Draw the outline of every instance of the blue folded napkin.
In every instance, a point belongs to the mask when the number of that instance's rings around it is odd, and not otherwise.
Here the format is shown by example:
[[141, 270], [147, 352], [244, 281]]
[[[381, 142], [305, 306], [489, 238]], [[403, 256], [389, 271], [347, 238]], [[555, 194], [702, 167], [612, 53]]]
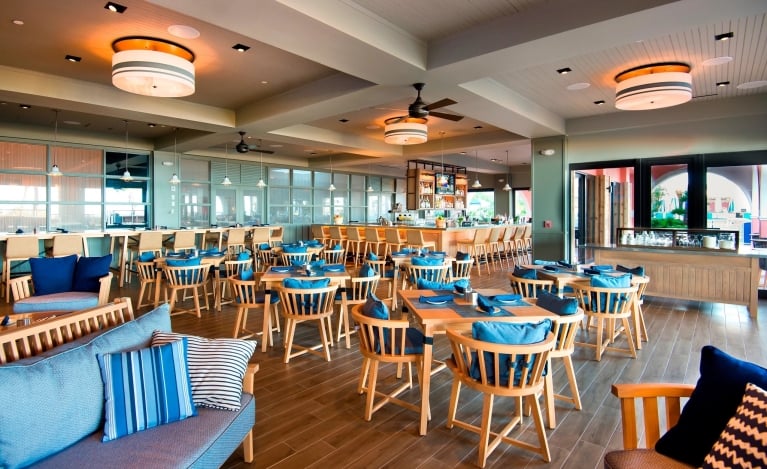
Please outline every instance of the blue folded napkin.
[[587, 275], [599, 275], [602, 273], [598, 270], [597, 270], [589, 268], [585, 268], [583, 272]]
[[514, 302], [519, 300], [523, 297], [518, 294], [502, 294], [500, 295], [488, 296], [488, 300], [502, 303], [509, 303]]
[[599, 271], [608, 271], [612, 270], [612, 266], [610, 265], [593, 265], [590, 267], [592, 270]]
[[290, 267], [286, 266], [272, 266], [270, 270], [274, 272], [281, 273], [289, 272], [291, 269]]
[[477, 307], [482, 311], [489, 314], [492, 314], [500, 310], [492, 304], [493, 302], [488, 298], [482, 295], [478, 295], [477, 302]]
[[166, 257], [181, 257], [185, 256], [185, 254], [181, 252], [166, 252]]
[[573, 267], [574, 266], [570, 263], [563, 260], [559, 260], [561, 261], [557, 261], [557, 264], [562, 267], [564, 267], [568, 269], [572, 269]]
[[318, 260], [310, 261], [309, 265], [311, 269], [312, 268], [320, 268], [324, 266], [325, 266], [325, 260], [323, 259]]
[[345, 271], [345, 266], [342, 264], [330, 264], [326, 265], [324, 265], [320, 268], [325, 272], [341, 272]]
[[551, 265], [543, 265], [543, 270], [554, 272], [559, 272], [560, 270], [557, 266]]
[[392, 252], [391, 255], [395, 257], [400, 257], [407, 256], [409, 253], [409, 251], [395, 251], [397, 252]]
[[555, 261], [541, 260], [534, 260], [534, 265], [557, 265], [557, 262]]
[[454, 298], [453, 295], [447, 295], [427, 296], [423, 295], [419, 297], [419, 302], [423, 303], [432, 304], [444, 304], [449, 302], [452, 303]]

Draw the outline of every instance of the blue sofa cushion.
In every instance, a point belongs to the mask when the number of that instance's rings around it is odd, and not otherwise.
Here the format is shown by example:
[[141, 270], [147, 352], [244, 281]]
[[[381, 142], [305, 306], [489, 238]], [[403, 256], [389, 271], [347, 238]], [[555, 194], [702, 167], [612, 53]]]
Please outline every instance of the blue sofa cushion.
[[108, 254], [100, 257], [80, 257], [77, 261], [74, 273], [74, 278], [72, 288], [73, 291], [87, 292], [99, 292], [100, 288], [100, 284], [99, 279], [104, 276], [108, 275], [112, 259], [112, 254]]
[[[103, 332], [81, 338], [35, 356], [0, 366], [0, 402], [13, 404], [0, 406], [0, 467], [27, 466], [58, 452], [102, 428], [104, 412], [104, 388], [96, 354], [148, 347], [154, 329], [170, 331], [171, 326], [168, 305], [166, 304], [133, 320]], [[45, 422], [29, 432], [30, 422]]]
[[662, 454], [695, 467], [701, 466], [705, 457], [719, 437], [730, 419], [735, 413], [742, 399], [747, 383], [752, 383], [763, 389], [767, 389], [767, 369], [755, 364], [735, 358], [708, 344], [701, 349], [700, 376], [692, 394], [682, 410], [678, 423], [663, 435], [655, 445], [655, 450]]
[[[552, 322], [547, 319], [537, 323], [510, 323], [477, 321], [472, 324], [472, 335], [474, 339], [499, 344], [520, 345], [531, 344], [543, 341], [551, 330]], [[499, 380], [502, 385], [508, 385], [510, 374], [510, 370], [514, 370], [514, 376], [515, 384], [519, 382], [522, 376], [521, 368], [524, 357], [518, 357], [517, 362], [512, 364], [508, 355], [503, 354], [498, 357], [502, 362], [499, 366]], [[485, 370], [489, 383], [495, 383], [494, 369], [495, 365], [493, 354], [485, 352]], [[472, 378], [481, 380], [481, 371], [478, 357], [474, 357], [469, 373]]]
[[256, 341], [229, 338], [211, 339], [168, 332], [154, 331], [152, 335], [152, 346], [164, 344], [183, 339], [187, 341], [188, 367], [192, 394], [195, 405], [233, 411], [240, 410], [240, 400], [242, 392], [242, 384], [248, 363], [256, 348]]
[[56, 311], [71, 312], [94, 307], [98, 305], [98, 293], [75, 291], [57, 293], [40, 296], [33, 296], [17, 301], [13, 305], [13, 312], [17, 314], [50, 311]]
[[558, 296], [542, 290], [538, 294], [536, 305], [562, 316], [575, 314], [578, 310], [578, 302], [576, 298], [561, 298]]
[[193, 402], [187, 364], [187, 343], [185, 338], [167, 344], [130, 351], [104, 354], [98, 356], [105, 388], [105, 423], [102, 441], [106, 442], [150, 428], [195, 416], [197, 412]]
[[69, 256], [49, 258], [31, 258], [29, 259], [35, 295], [42, 295], [72, 291], [73, 280], [78, 256], [74, 254]]

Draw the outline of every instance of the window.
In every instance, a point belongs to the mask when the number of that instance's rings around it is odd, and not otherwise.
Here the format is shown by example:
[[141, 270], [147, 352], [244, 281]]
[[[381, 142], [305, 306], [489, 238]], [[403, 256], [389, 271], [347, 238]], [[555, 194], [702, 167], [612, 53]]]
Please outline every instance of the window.
[[494, 193], [493, 189], [479, 189], [475, 190], [468, 190], [467, 199], [468, 204], [467, 209], [467, 214], [469, 219], [475, 219], [481, 221], [488, 222], [495, 216], [495, 206]]
[[532, 193], [528, 187], [523, 189], [514, 189], [513, 194], [513, 210], [512, 215], [516, 223], [525, 223], [532, 215]]

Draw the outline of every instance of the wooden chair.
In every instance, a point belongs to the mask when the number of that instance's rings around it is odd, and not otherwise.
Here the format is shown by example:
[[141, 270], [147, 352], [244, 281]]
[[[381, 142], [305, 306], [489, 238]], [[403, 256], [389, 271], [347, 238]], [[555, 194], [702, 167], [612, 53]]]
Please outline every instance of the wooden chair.
[[383, 245], [385, 246], [385, 241], [380, 237], [379, 233], [378, 228], [372, 227], [365, 227], [365, 245], [364, 250], [366, 253], [371, 252], [377, 255], [382, 255], [380, 252], [380, 246]]
[[[447, 421], [447, 429], [456, 426], [480, 435], [478, 450], [478, 465], [483, 468], [490, 454], [503, 442], [536, 452], [547, 462], [552, 461], [546, 435], [538, 396], [543, 392], [544, 384], [543, 370], [556, 341], [555, 336], [550, 332], [544, 341], [528, 345], [512, 345], [492, 343], [473, 339], [470, 332], [458, 332], [448, 327], [446, 332], [452, 349], [452, 357], [447, 360], [447, 365], [453, 374], [453, 381]], [[459, 401], [460, 389], [462, 384], [483, 394], [482, 415], [479, 426], [456, 418]], [[517, 404], [515, 417], [497, 433], [491, 430], [491, 423], [495, 396], [515, 398]], [[508, 436], [512, 429], [522, 423], [523, 400], [526, 400], [531, 411], [538, 440], [538, 446]], [[494, 365], [494, 376], [499, 376], [502, 363], [510, 367], [509, 376], [513, 377], [518, 374], [526, 379], [495, 380], [488, 377], [486, 366], [492, 358]], [[471, 376], [470, 371], [473, 365], [480, 369], [480, 379], [476, 379]], [[492, 434], [493, 440], [489, 441]]]
[[504, 231], [503, 235], [499, 241], [501, 248], [503, 252], [503, 257], [506, 261], [507, 265], [507, 268], [511, 269], [513, 261], [512, 250], [512, 237], [516, 230], [516, 226], [507, 226]]
[[127, 265], [127, 282], [131, 281], [131, 274], [135, 267], [133, 262], [138, 262], [140, 256], [144, 253], [152, 253], [157, 257], [161, 257], [163, 250], [163, 236], [162, 232], [156, 231], [145, 231], [139, 233], [138, 240], [135, 244], [128, 244], [128, 251], [129, 257]]
[[298, 253], [289, 253], [282, 251], [280, 255], [282, 263], [286, 266], [290, 266], [294, 264], [308, 264], [311, 260], [313, 254], [308, 252]]
[[347, 252], [353, 256], [353, 262], [354, 266], [357, 266], [359, 259], [364, 256], [364, 252], [363, 247], [365, 243], [365, 237], [361, 235], [358, 227], [348, 227], [346, 231], [347, 233], [347, 242], [346, 246]]
[[314, 224], [316, 225], [311, 225], [311, 234], [313, 239], [319, 241], [323, 246], [327, 246], [330, 239], [329, 231], [327, 231], [327, 227], [322, 225], [318, 225]]
[[520, 265], [529, 264], [527, 255], [522, 253], [525, 252], [525, 242], [524, 238], [527, 225], [520, 225], [522, 226], [517, 226], [511, 240], [512, 257], [515, 265]]
[[[13, 311], [19, 313], [25, 303], [34, 305], [38, 309], [45, 308], [50, 311], [67, 312], [77, 311], [79, 309], [83, 309], [82, 301], [92, 302], [94, 306], [106, 304], [108, 301], [113, 274], [110, 272], [99, 278], [99, 292], [66, 292], [34, 295], [34, 291], [32, 275], [26, 275], [9, 280], [10, 294], [14, 301]], [[45, 304], [50, 301], [50, 308]]]
[[368, 421], [372, 420], [372, 415], [386, 404], [391, 403], [416, 412], [420, 412], [420, 406], [401, 399], [398, 396], [408, 389], [412, 389], [412, 374], [408, 371], [408, 379], [393, 390], [387, 393], [382, 392], [377, 389], [378, 383], [379, 367], [380, 363], [395, 363], [399, 370], [403, 364], [415, 364], [419, 386], [422, 380], [423, 358], [423, 344], [418, 344], [411, 348], [407, 346], [407, 336], [410, 329], [408, 320], [375, 319], [365, 315], [361, 312], [362, 305], [356, 305], [352, 310], [352, 318], [359, 327], [359, 349], [363, 358], [357, 392], [366, 395], [364, 418]]
[[223, 237], [223, 231], [217, 228], [208, 230], [203, 234], [203, 248], [208, 249], [214, 248], [220, 250], [222, 249]]
[[384, 299], [388, 299], [392, 301], [392, 309], [396, 309], [396, 304], [394, 301], [394, 271], [386, 268], [386, 261], [382, 259], [378, 260], [371, 260], [367, 259], [365, 262], [372, 266], [379, 278], [379, 286], [383, 283], [388, 284], [388, 296]]
[[[608, 350], [616, 351], [629, 354], [632, 358], [636, 358], [636, 350], [629, 319], [632, 314], [632, 306], [637, 290], [637, 285], [625, 288], [612, 288], [594, 287], [584, 282], [573, 284], [574, 289], [580, 308], [584, 311], [587, 321], [593, 318], [596, 322], [596, 343], [576, 342], [577, 345], [596, 349], [596, 360], [600, 361], [603, 353]], [[628, 347], [625, 349], [610, 345], [623, 332], [628, 342]], [[590, 326], [584, 331], [587, 335], [590, 331]]]
[[271, 266], [276, 264], [278, 257], [273, 253], [271, 249], [260, 249], [255, 252], [256, 270], [263, 272]]
[[272, 247], [283, 244], [284, 229], [281, 225], [277, 227], [270, 228], [269, 242]]
[[399, 232], [398, 228], [386, 228], [384, 232], [386, 245], [385, 246], [385, 256], [390, 256], [392, 252], [399, 251], [402, 247], [406, 245], [406, 240], [401, 238]]
[[485, 245], [485, 250], [487, 254], [487, 258], [488, 264], [492, 261], [495, 270], [497, 269], [497, 265], [502, 263], [502, 252], [503, 252], [501, 239], [503, 235], [504, 227], [494, 227], [490, 229]]
[[470, 280], [471, 272], [471, 267], [473, 266], [474, 260], [472, 259], [468, 259], [464, 260], [451, 260], [452, 268], [450, 272], [450, 282], [462, 279]]
[[214, 301], [215, 309], [220, 312], [222, 305], [232, 303], [237, 298], [233, 291], [230, 291], [229, 297], [227, 297], [227, 291], [230, 284], [229, 279], [240, 275], [245, 270], [253, 270], [253, 263], [252, 259], [246, 259], [244, 260], [234, 260], [224, 261], [223, 265], [223, 269], [217, 269], [213, 278]]
[[651, 278], [644, 276], [632, 275], [632, 285], [637, 285], [637, 291], [632, 306], [632, 315], [634, 322], [634, 333], [636, 337], [636, 347], [639, 351], [642, 347], [642, 341], [646, 342], [649, 341], [642, 308], [644, 294]]
[[166, 252], [185, 252], [197, 249], [196, 240], [196, 232], [189, 230], [176, 230], [171, 239], [163, 243]]
[[521, 258], [524, 264], [528, 264], [532, 262], [532, 224], [528, 224], [524, 225], [524, 231], [522, 235], [521, 242], [522, 249], [521, 252]]
[[436, 248], [436, 241], [425, 241], [423, 237], [423, 232], [419, 230], [413, 229], [409, 229], [406, 233], [407, 246], [412, 249], [418, 249], [420, 250], [426, 248], [433, 250], [437, 249]]
[[[547, 401], [555, 399], [570, 403], [578, 410], [583, 409], [572, 359], [574, 349], [576, 333], [582, 325], [584, 314], [581, 310], [575, 314], [558, 316], [554, 321], [553, 334], [556, 339], [555, 346], [549, 354], [549, 367], [545, 379], [548, 383], [547, 388], [553, 392], [545, 395]], [[553, 374], [552, 360], [557, 358], [562, 360], [567, 377], [570, 391], [570, 396], [554, 393]], [[556, 428], [556, 418], [553, 412], [548, 415], [549, 428]], [[552, 401], [546, 408], [551, 409], [555, 408]]]
[[59, 235], [55, 235], [52, 240], [52, 245], [49, 254], [52, 257], [61, 257], [75, 254], [79, 256], [87, 255], [84, 245], [84, 239], [82, 235], [78, 234], [63, 234]]
[[[154, 261], [143, 262], [139, 261], [134, 263], [136, 269], [140, 284], [136, 308], [139, 309], [146, 306], [158, 307], [159, 302], [154, 299], [158, 298], [156, 289], [162, 288], [162, 275]], [[168, 301], [167, 290], [163, 290], [165, 295], [165, 301]], [[146, 302], [144, 299], [146, 294]]]
[[509, 276], [511, 289], [515, 293], [520, 295], [525, 298], [537, 298], [540, 291], [545, 291], [549, 293], [555, 293], [555, 284], [553, 280], [543, 279], [529, 279], [520, 277], [510, 274]]
[[341, 339], [345, 339], [346, 348], [350, 349], [350, 334], [354, 333], [354, 329], [350, 327], [350, 311], [353, 306], [366, 303], [369, 293], [375, 294], [380, 278], [379, 274], [371, 277], [353, 277], [347, 281], [347, 286], [339, 290], [340, 295], [336, 295], [335, 304], [339, 306], [339, 319], [337, 327], [336, 342], [340, 343]]
[[[328, 363], [331, 359], [329, 348], [333, 343], [331, 317], [333, 313], [334, 298], [339, 284], [332, 284], [327, 287], [302, 289], [296, 289], [279, 286], [275, 288], [279, 295], [282, 306], [281, 312], [285, 319], [285, 342], [284, 363], [288, 363], [291, 358], [308, 353], [314, 354], [324, 358]], [[294, 341], [296, 325], [310, 321], [316, 321], [320, 333], [321, 343], [311, 346], [297, 345]], [[294, 347], [300, 350], [293, 352]]]
[[[211, 266], [210, 264], [205, 264], [194, 266], [172, 266], [164, 265], [163, 268], [164, 277], [169, 294], [171, 315], [189, 313], [201, 318], [201, 309], [208, 309], [208, 297], [207, 286], [208, 272]], [[178, 310], [174, 311], [178, 297], [178, 292], [185, 292], [190, 290], [194, 304], [194, 309]], [[200, 307], [200, 286], [203, 290], [204, 308]]]
[[254, 253], [260, 250], [261, 245], [269, 245], [270, 249], [272, 246], [270, 240], [271, 228], [267, 226], [263, 227], [254, 227], [251, 231], [250, 241], [251, 251]]
[[235, 258], [238, 254], [246, 249], [246, 230], [243, 228], [229, 228], [222, 243], [224, 249], [227, 253], [229, 259]]
[[322, 249], [321, 255], [327, 264], [344, 264], [346, 260], [346, 250], [342, 249]]
[[407, 264], [405, 268], [405, 274], [402, 280], [402, 288], [416, 289], [417, 285], [418, 279], [422, 279], [441, 283], [447, 281], [451, 267], [451, 265], [446, 263], [441, 265], [419, 266]]
[[476, 229], [473, 238], [469, 240], [457, 240], [457, 249], [462, 252], [467, 252], [475, 260], [478, 275], [481, 276], [481, 266], [480, 261], [482, 255], [487, 263], [487, 273], [490, 274], [489, 261], [487, 258], [486, 242], [489, 235], [489, 230], [485, 229]]
[[4, 291], [5, 293], [6, 303], [10, 303], [11, 295], [11, 288], [10, 281], [12, 278], [12, 269], [15, 263], [22, 262], [26, 262], [32, 257], [38, 257], [40, 252], [39, 239], [35, 236], [14, 236], [8, 236], [4, 257], [4, 265], [2, 273], [2, 279], [5, 286]]
[[[233, 338], [245, 339], [259, 335], [263, 335], [263, 331], [255, 331], [248, 328], [248, 314], [251, 309], [260, 310], [262, 315], [265, 308], [265, 298], [263, 290], [259, 290], [260, 279], [257, 276], [249, 280], [242, 280], [238, 274], [230, 277], [227, 279], [231, 287], [235, 301], [237, 312], [233, 333]], [[276, 331], [280, 332], [279, 321], [279, 298], [275, 296], [270, 309], [271, 314], [269, 331], [268, 337], [261, 337], [267, 346], [273, 346], [274, 344], [272, 333]]]

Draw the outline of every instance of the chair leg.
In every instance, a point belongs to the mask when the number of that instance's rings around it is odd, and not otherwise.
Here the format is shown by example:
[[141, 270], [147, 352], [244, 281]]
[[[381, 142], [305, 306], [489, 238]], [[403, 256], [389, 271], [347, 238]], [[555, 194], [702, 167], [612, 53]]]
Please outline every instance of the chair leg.
[[296, 323], [294, 319], [288, 318], [287, 317], [285, 326], [286, 330], [285, 342], [284, 347], [285, 347], [284, 358], [284, 363], [288, 364], [291, 356], [291, 354], [294, 337]]
[[461, 384], [459, 378], [454, 378], [452, 383], [451, 394], [446, 425], [447, 428], [453, 428], [454, 424], [458, 401], [459, 401]]
[[332, 326], [330, 323], [330, 319], [328, 316], [327, 321], [327, 330], [325, 324], [323, 324], [323, 320], [321, 317], [318, 326], [321, 334], [322, 346], [324, 354], [325, 360], [329, 362], [331, 361], [330, 352], [329, 348], [332, 343]]
[[542, 415], [539, 401], [535, 395], [527, 397], [531, 402], [533, 412], [532, 412], [539, 443], [539, 449], [538, 451], [546, 462], [550, 462], [551, 460], [550, 451], [543, 423]]
[[371, 363], [370, 359], [364, 356], [363, 358], [357, 390], [358, 394], [362, 394], [365, 390]]
[[562, 357], [567, 375], [572, 398], [568, 399], [574, 404], [575, 409], [580, 410], [582, 409], [582, 405], [580, 397], [579, 392], [577, 381], [575, 373], [571, 355], [567, 355]]
[[492, 419], [492, 411], [494, 400], [494, 395], [489, 393], [483, 395], [483, 405], [481, 421], [479, 446], [478, 447], [478, 465], [483, 468], [485, 467], [488, 455], [492, 448], [489, 448], [489, 438], [491, 431], [490, 427]]
[[376, 393], [376, 388], [379, 364], [378, 360], [370, 360], [368, 381], [366, 401], [365, 412], [365, 421], [371, 421], [373, 412], [374, 401]]

